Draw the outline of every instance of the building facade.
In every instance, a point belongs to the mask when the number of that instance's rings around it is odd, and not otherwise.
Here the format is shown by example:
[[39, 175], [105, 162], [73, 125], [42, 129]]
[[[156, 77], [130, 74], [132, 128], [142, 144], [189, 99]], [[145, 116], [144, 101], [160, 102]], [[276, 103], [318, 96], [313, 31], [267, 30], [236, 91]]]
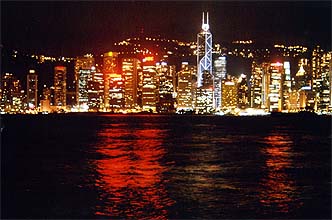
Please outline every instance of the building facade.
[[30, 69], [28, 74], [27, 77], [27, 106], [28, 110], [37, 110], [38, 106], [38, 77], [35, 70], [31, 69]]
[[63, 111], [66, 107], [66, 102], [67, 82], [67, 68], [64, 66], [55, 66], [54, 71], [54, 106], [55, 106], [60, 109], [63, 109]]
[[181, 66], [181, 70], [178, 73], [177, 94], [177, 112], [181, 112], [192, 111], [194, 110], [193, 83], [193, 78], [196, 74], [195, 66], [191, 66], [186, 62], [182, 62]]

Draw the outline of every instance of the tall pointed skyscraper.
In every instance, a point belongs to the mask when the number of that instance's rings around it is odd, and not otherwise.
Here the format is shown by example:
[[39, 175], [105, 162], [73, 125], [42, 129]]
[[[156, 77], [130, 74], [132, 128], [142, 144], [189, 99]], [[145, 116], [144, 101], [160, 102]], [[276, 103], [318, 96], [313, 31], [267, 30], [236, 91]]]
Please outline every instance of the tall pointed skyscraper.
[[203, 82], [203, 72], [206, 71], [210, 74], [212, 74], [212, 35], [209, 29], [209, 26], [208, 13], [206, 13], [206, 24], [205, 22], [205, 18], [204, 13], [203, 11], [202, 24], [202, 29], [200, 33], [198, 33], [197, 38], [197, 86], [198, 88], [202, 86]]
[[206, 13], [206, 24], [205, 21], [205, 17], [203, 12], [202, 24], [202, 28], [201, 32], [197, 36], [197, 84], [195, 100], [195, 108], [197, 113], [203, 113], [201, 114], [211, 113], [215, 107], [215, 103], [213, 96], [214, 88], [213, 84], [212, 65], [212, 34], [210, 33], [208, 19], [208, 13]]

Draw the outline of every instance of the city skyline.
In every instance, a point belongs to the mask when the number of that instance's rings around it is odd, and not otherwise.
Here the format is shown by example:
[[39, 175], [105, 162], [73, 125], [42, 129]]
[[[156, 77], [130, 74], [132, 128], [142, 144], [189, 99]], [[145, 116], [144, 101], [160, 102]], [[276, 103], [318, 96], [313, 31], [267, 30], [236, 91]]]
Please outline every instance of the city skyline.
[[160, 35], [168, 38], [186, 41], [195, 41], [196, 34], [200, 29], [201, 13], [209, 10], [211, 31], [214, 37], [214, 42], [219, 43], [230, 42], [234, 40], [253, 40], [259, 44], [282, 43], [311, 45], [318, 44], [326, 48], [331, 48], [331, 2], [326, 1], [316, 2], [243, 2], [239, 1], [179, 2], [154, 2], [132, 1], [130, 2], [28, 2], [1, 2], [2, 20], [2, 47], [58, 55], [76, 56], [90, 52], [98, 54], [111, 50], [114, 43], [122, 39], [135, 36], [141, 33], [154, 36]]
[[[275, 43], [267, 48], [259, 47], [255, 38], [240, 39], [222, 45], [216, 40], [212, 19], [208, 11], [202, 11], [201, 30], [196, 31], [197, 41], [183, 41], [174, 39], [177, 34], [187, 32], [185, 28], [179, 31], [169, 30], [170, 38], [154, 35], [162, 30], [167, 19], [160, 15], [159, 29], [145, 33], [145, 27], [153, 29], [152, 23], [144, 22], [135, 37], [123, 39], [115, 43], [103, 54], [87, 53], [83, 56], [57, 58], [40, 54], [27, 54], [21, 51], [6, 48], [2, 56], [5, 60], [2, 65], [1, 100], [1, 112], [23, 112], [27, 113], [48, 112], [76, 112], [97, 111], [124, 113], [139, 112], [162, 113], [178, 113], [189, 112], [199, 114], [241, 114], [254, 114], [250, 108], [265, 112], [296, 112], [305, 110], [325, 114], [331, 112], [331, 76], [331, 51], [327, 51], [319, 45], [309, 46]], [[161, 8], [167, 11], [162, 2], [156, 10], [151, 7], [155, 4], [148, 2], [132, 2], [130, 3], [109, 3], [112, 7], [118, 4], [117, 12], [135, 7], [138, 11], [148, 6], [154, 14]], [[53, 40], [55, 44], [60, 43], [61, 54], [78, 46], [66, 47], [65, 44], [74, 40], [69, 35], [64, 41], [62, 37], [66, 30], [60, 27], [56, 34], [46, 33], [52, 36], [47, 40]], [[27, 94], [24, 98], [23, 84], [17, 77], [16, 64], [20, 64], [22, 73], [29, 69], [29, 74], [26, 79]], [[47, 71], [42, 71], [39, 78], [38, 69], [44, 62], [49, 67], [54, 67], [54, 78], [47, 81]], [[97, 21], [88, 13], [84, 14], [90, 22], [85, 22], [80, 10], [80, 19], [72, 27], [75, 31], [75, 27]], [[49, 10], [57, 10], [56, 18], [47, 18], [62, 20], [60, 15], [61, 5], [53, 4], [60, 7]], [[86, 40], [89, 33], [77, 31], [81, 40]], [[37, 37], [30, 41], [32, 48], [37, 41], [41, 48], [43, 44]], [[251, 62], [251, 69], [244, 72], [233, 67], [242, 68]], [[242, 66], [232, 63], [233, 57], [242, 59]], [[287, 20], [291, 19], [281, 10], [278, 16]], [[277, 26], [271, 26], [267, 34], [277, 31]], [[282, 30], [278, 30], [281, 33], [291, 34], [284, 25]], [[237, 7], [244, 9], [246, 4], [236, 2]], [[75, 10], [66, 9], [72, 13], [81, 6], [73, 3]], [[315, 34], [318, 41], [322, 39], [321, 32]], [[38, 17], [43, 3], [36, 13], [29, 11]], [[113, 22], [118, 23], [122, 19], [119, 15]], [[215, 3], [208, 2], [204, 8], [208, 8]], [[124, 25], [127, 31], [134, 26]], [[82, 44], [81, 48], [91, 46], [91, 44]], [[180, 25], [181, 19], [174, 17]], [[196, 28], [197, 24], [191, 24], [191, 28]], [[258, 13], [264, 12], [260, 6]], [[271, 10], [279, 12], [279, 7]], [[215, 24], [215, 29], [219, 31], [219, 26]], [[277, 34], [272, 40], [282, 36]], [[264, 3], [265, 7], [274, 5]], [[179, 10], [174, 6], [172, 12]], [[315, 27], [326, 24], [318, 23]], [[122, 31], [113, 33], [121, 35]], [[296, 23], [290, 22], [290, 27]], [[51, 44], [46, 50], [55, 45]], [[283, 2], [280, 6], [286, 6]]]

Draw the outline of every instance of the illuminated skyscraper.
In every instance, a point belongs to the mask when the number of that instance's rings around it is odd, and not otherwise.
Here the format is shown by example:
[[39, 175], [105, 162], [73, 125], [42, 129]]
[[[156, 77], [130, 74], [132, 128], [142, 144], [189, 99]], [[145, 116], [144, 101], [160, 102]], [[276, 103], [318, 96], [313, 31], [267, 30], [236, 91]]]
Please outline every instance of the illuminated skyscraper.
[[214, 101], [216, 110], [221, 108], [221, 100], [222, 94], [221, 96], [222, 87], [221, 89], [222, 84], [222, 80], [226, 78], [226, 58], [225, 56], [222, 56], [218, 57], [214, 62]]
[[91, 77], [88, 78], [88, 101], [89, 111], [98, 111], [104, 108], [104, 80], [102, 72], [97, 68], [93, 66], [91, 69]]
[[193, 111], [194, 109], [193, 96], [193, 75], [195, 75], [196, 71], [194, 66], [192, 66], [188, 65], [188, 62], [182, 62], [181, 67], [181, 69], [178, 74], [177, 96], [177, 110], [178, 112], [183, 111]]
[[[290, 102], [291, 108], [289, 108], [293, 111], [303, 110], [306, 108], [314, 108], [314, 98], [315, 98], [312, 91], [313, 87], [312, 86], [312, 81], [313, 83], [311, 72], [309, 60], [304, 58], [299, 60], [298, 66], [298, 70], [294, 78], [293, 79], [292, 87], [293, 91], [291, 92], [292, 96]], [[295, 97], [297, 97], [297, 103], [295, 106]]]
[[105, 80], [105, 105], [106, 109], [111, 109], [111, 111], [116, 111], [121, 109], [125, 107], [124, 88], [124, 81], [121, 72], [121, 68], [120, 61], [118, 55], [118, 53], [114, 52], [109, 52], [104, 54], [103, 63], [103, 72]]
[[329, 110], [332, 110], [332, 59], [330, 59], [329, 64], [329, 93], [330, 95], [329, 94], [330, 101]]
[[310, 72], [308, 59], [300, 59], [298, 66], [299, 66], [299, 69], [296, 74], [294, 80], [294, 89], [299, 90], [303, 87], [307, 87], [311, 89], [312, 88], [311, 86], [312, 80], [310, 76]]
[[325, 111], [327, 110], [330, 103], [330, 65], [332, 52], [324, 52], [319, 46], [315, 46], [317, 47], [313, 50], [312, 57], [312, 89], [314, 96], [314, 110]]
[[200, 33], [198, 33], [197, 38], [197, 86], [198, 88], [202, 86], [203, 84], [203, 72], [207, 73], [211, 75], [212, 75], [212, 35], [209, 29], [209, 27], [208, 12], [206, 15], [206, 24], [204, 19], [205, 17], [203, 12], [202, 23], [202, 29]]
[[96, 72], [95, 67], [95, 60], [91, 54], [87, 54], [82, 57], [77, 57], [75, 63], [75, 69], [76, 91], [76, 100], [78, 107], [81, 111], [88, 111], [89, 107], [88, 102], [89, 104], [89, 81], [91, 81], [92, 77], [92, 71]]
[[55, 66], [54, 71], [54, 105], [60, 108], [64, 109], [66, 106], [66, 90], [67, 92], [66, 85], [66, 76], [67, 72], [66, 71], [66, 67], [62, 66]]
[[249, 105], [249, 89], [248, 85], [247, 76], [243, 74], [242, 73], [238, 80], [237, 86], [238, 100], [238, 107], [242, 109], [244, 109], [248, 107]]
[[206, 114], [210, 113], [214, 110], [213, 103], [213, 80], [212, 76], [208, 71], [204, 71], [202, 76], [203, 80], [202, 82], [202, 86], [196, 89], [196, 99], [195, 105], [196, 113], [202, 114]]
[[317, 110], [322, 111], [327, 111], [330, 104], [330, 76], [330, 69], [332, 52], [327, 52], [329, 53], [323, 53], [321, 57], [320, 70], [320, 74], [317, 76], [316, 81], [316, 100]]
[[237, 107], [238, 103], [238, 96], [236, 80], [230, 77], [222, 81], [222, 109], [225, 110], [233, 109]]
[[24, 103], [25, 95], [24, 91], [21, 86], [20, 80], [16, 79], [11, 73], [5, 73], [2, 77], [0, 81], [0, 108], [1, 112], [20, 112], [24, 110], [25, 110], [26, 103]]
[[250, 107], [255, 108], [266, 108], [268, 105], [268, 98], [270, 79], [269, 67], [269, 63], [259, 63], [255, 61], [253, 61], [252, 65], [252, 69], [250, 81]]
[[156, 109], [158, 113], [170, 113], [175, 111], [175, 87], [174, 87], [176, 71], [175, 73], [175, 66], [171, 65], [169, 65], [165, 62], [159, 62], [156, 64], [157, 78], [157, 85], [158, 93]]
[[142, 92], [142, 107], [144, 111], [156, 112], [156, 107], [158, 94], [157, 83], [157, 74], [156, 67], [154, 61], [154, 57], [145, 57], [142, 62], [143, 66], [143, 71]]
[[51, 89], [45, 86], [47, 85], [44, 84], [42, 92], [42, 99], [40, 101], [40, 107], [42, 112], [49, 112], [53, 111], [51, 109], [51, 103], [52, 105], [51, 98]]
[[263, 72], [263, 68], [257, 62], [253, 61], [252, 64], [251, 69], [250, 88], [250, 107], [253, 108], [261, 108], [262, 102], [262, 92]]
[[139, 107], [139, 100], [138, 102], [139, 94], [139, 78], [142, 74], [141, 62], [138, 59], [134, 58], [127, 58], [122, 60], [122, 72], [124, 79], [124, 88], [125, 108], [128, 109], [134, 109], [138, 107]]
[[37, 94], [38, 84], [37, 75], [35, 71], [36, 70], [31, 69], [28, 74], [27, 77], [27, 105], [28, 109], [32, 109], [33, 110], [37, 108], [38, 106], [37, 99], [38, 95]]
[[270, 75], [269, 94], [269, 112], [278, 111], [280, 112], [282, 110], [283, 96], [283, 83], [284, 71], [283, 64], [278, 62], [276, 63], [271, 63], [270, 66]]
[[321, 65], [322, 61], [323, 51], [320, 47], [321, 46], [316, 46], [313, 51], [312, 54], [311, 70], [312, 72], [312, 90], [315, 94], [316, 93], [318, 89], [317, 80], [321, 78]]
[[271, 75], [269, 70], [270, 68], [270, 64], [268, 63], [262, 63], [261, 66], [263, 72], [262, 87], [262, 103], [261, 108], [270, 110], [269, 109], [269, 95], [270, 89]]
[[283, 100], [282, 105], [282, 110], [289, 110], [290, 106], [289, 97], [290, 99], [291, 89], [291, 76], [290, 67], [290, 63], [289, 61], [285, 61], [283, 66], [284, 68], [284, 74], [282, 79], [283, 83], [283, 85], [282, 90], [283, 88], [282, 94], [283, 98], [281, 99]]

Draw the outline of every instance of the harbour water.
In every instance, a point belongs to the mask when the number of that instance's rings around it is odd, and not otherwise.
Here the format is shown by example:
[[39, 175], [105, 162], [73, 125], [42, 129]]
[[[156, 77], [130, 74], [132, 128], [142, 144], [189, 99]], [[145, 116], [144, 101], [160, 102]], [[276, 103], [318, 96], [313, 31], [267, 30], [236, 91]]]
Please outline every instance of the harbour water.
[[137, 115], [107, 115], [87, 114], [65, 115], [6, 115], [1, 117], [5, 127], [1, 134], [1, 218], [71, 218], [179, 219], [203, 218], [208, 219], [254, 219], [261, 218], [331, 219], [331, 117], [321, 116], [314, 117], [284, 116], [275, 117], [269, 116], [256, 117]]

